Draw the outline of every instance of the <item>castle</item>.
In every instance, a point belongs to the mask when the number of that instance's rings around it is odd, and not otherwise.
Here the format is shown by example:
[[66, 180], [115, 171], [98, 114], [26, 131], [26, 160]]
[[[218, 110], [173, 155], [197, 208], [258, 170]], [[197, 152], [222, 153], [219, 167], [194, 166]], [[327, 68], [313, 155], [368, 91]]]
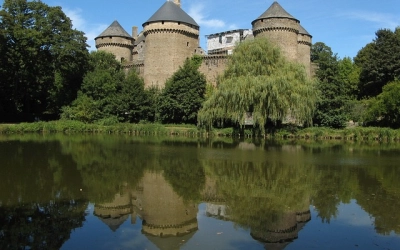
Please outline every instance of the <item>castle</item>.
[[180, 0], [168, 0], [143, 24], [143, 31], [138, 34], [138, 28], [134, 25], [131, 35], [126, 32], [116, 20], [105, 31], [95, 38], [96, 49], [113, 53], [117, 60], [121, 61], [125, 69], [135, 69], [144, 79], [146, 87], [153, 86], [163, 87], [167, 79], [172, 76], [187, 59], [196, 54], [203, 56], [203, 61], [199, 70], [205, 75], [208, 82], [215, 85], [217, 77], [226, 69], [227, 58], [233, 50], [236, 43], [256, 37], [266, 37], [273, 43], [279, 46], [284, 56], [289, 60], [303, 64], [308, 75], [311, 75], [310, 53], [312, 41], [312, 36], [300, 25], [300, 21], [284, 10], [276, 1], [262, 14], [252, 22], [252, 29], [240, 29], [207, 35], [208, 54], [199, 46], [199, 33], [200, 27], [192, 17], [182, 10]]
[[[142, 221], [142, 233], [160, 249], [175, 249], [180, 243], [189, 241], [197, 232], [199, 228], [197, 217], [199, 210], [197, 202], [186, 200], [176, 193], [171, 185], [166, 179], [163, 172], [152, 171], [148, 170], [144, 174], [137, 186], [123, 185], [123, 190], [117, 193], [111, 201], [106, 203], [97, 203], [94, 207], [94, 214], [114, 232], [131, 217], [131, 224], [137, 224], [137, 217]], [[269, 221], [265, 214], [259, 216], [263, 223], [264, 230], [250, 227], [250, 235], [256, 240], [265, 243], [266, 248], [282, 249], [298, 236], [299, 232], [306, 223], [311, 220], [311, 214], [309, 208], [309, 197], [300, 195], [297, 203], [302, 205], [297, 209], [289, 209], [281, 214], [265, 209], [264, 212], [273, 213], [274, 219]], [[236, 204], [232, 201], [225, 200], [230, 195], [223, 195], [218, 186], [219, 179], [207, 176], [205, 186], [201, 193], [202, 203], [206, 204], [206, 216], [225, 221], [236, 221], [231, 215], [232, 210], [241, 210], [236, 207], [230, 207], [229, 204]], [[269, 199], [263, 196], [254, 197], [254, 200]]]

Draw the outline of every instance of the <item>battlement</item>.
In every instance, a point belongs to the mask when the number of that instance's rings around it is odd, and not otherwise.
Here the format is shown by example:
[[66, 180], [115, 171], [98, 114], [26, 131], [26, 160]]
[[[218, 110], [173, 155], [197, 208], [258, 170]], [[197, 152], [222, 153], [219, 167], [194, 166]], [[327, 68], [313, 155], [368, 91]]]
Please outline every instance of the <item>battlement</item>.
[[308, 75], [312, 75], [311, 69], [310, 54], [312, 42], [312, 36], [300, 25], [300, 21], [290, 14], [275, 2], [263, 13], [251, 23], [253, 29], [237, 29], [206, 35], [207, 43], [207, 55], [199, 45], [199, 35], [200, 25], [182, 9], [180, 0], [169, 0], [164, 3], [149, 19], [142, 24], [144, 30], [138, 34], [137, 26], [132, 27], [132, 36], [127, 33], [116, 20], [95, 39], [97, 49], [113, 53], [123, 64], [124, 70], [135, 69], [144, 79], [146, 87], [155, 86], [164, 87], [166, 80], [183, 65], [185, 59], [197, 54], [202, 56], [203, 62], [199, 70], [204, 73], [208, 82], [215, 85], [219, 75], [223, 74], [227, 64], [228, 58], [234, 51], [236, 44], [258, 36], [265, 37], [280, 48], [283, 54], [288, 60], [304, 64]]

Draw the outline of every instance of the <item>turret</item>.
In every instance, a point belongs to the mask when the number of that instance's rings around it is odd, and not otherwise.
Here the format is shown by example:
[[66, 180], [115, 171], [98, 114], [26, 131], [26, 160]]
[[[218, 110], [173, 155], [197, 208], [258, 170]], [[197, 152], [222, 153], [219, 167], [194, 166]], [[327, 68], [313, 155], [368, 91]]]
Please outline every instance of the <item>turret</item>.
[[118, 22], [119, 21], [114, 21], [110, 26], [97, 37], [95, 38], [96, 48], [100, 51], [104, 51], [112, 53], [115, 55], [116, 59], [122, 62], [125, 61], [132, 61], [132, 50], [134, 46], [134, 38], [127, 33]]
[[199, 25], [186, 13], [180, 7], [180, 0], [166, 1], [158, 11], [143, 24], [143, 31], [146, 43], [144, 54], [145, 54], [144, 65], [144, 79], [146, 87], [151, 86], [155, 86], [164, 87], [166, 81], [184, 63], [185, 59], [191, 57], [199, 46]]
[[197, 217], [198, 209], [196, 204], [190, 201], [185, 200], [175, 192], [170, 183], [166, 181], [163, 173], [157, 173], [149, 171], [146, 171], [142, 179], [143, 186], [142, 193], [138, 195], [137, 200], [140, 201], [140, 207], [136, 206], [139, 209], [142, 220], [142, 232], [147, 235], [162, 237], [168, 237], [181, 236], [189, 234], [192, 232], [197, 231], [198, 227]]
[[298, 61], [304, 65], [306, 69], [308, 76], [311, 76], [311, 62], [310, 58], [312, 41], [312, 36], [300, 25], [299, 24], [300, 30], [299, 28], [298, 41]]
[[292, 61], [297, 61], [298, 40], [299, 26], [299, 21], [287, 12], [275, 1], [262, 15], [252, 22], [253, 31], [254, 37], [266, 37], [274, 44], [280, 47], [281, 50], [286, 58]]

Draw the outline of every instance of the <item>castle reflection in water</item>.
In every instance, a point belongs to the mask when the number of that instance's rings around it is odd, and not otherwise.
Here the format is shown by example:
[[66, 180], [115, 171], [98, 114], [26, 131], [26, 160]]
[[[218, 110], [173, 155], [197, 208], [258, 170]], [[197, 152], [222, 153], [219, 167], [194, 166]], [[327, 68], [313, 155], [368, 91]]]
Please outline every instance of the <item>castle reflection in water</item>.
[[[181, 240], [187, 241], [195, 234], [198, 229], [197, 215], [199, 202], [206, 204], [206, 216], [220, 220], [237, 222], [241, 223], [236, 209], [244, 209], [232, 207], [232, 200], [219, 192], [217, 181], [207, 176], [205, 186], [201, 193], [201, 201], [191, 201], [185, 200], [175, 192], [172, 186], [165, 178], [162, 171], [151, 171], [147, 170], [138, 185], [134, 187], [124, 185], [122, 191], [116, 195], [110, 203], [95, 204], [94, 215], [104, 222], [114, 232], [130, 217], [132, 224], [136, 224], [136, 218], [139, 217], [142, 221], [142, 232], [149, 240], [162, 249], [167, 245], [172, 245]], [[300, 195], [302, 209], [292, 209], [288, 208], [283, 211], [270, 211], [260, 214], [257, 219], [258, 225], [248, 225], [252, 238], [264, 243], [267, 249], [282, 249], [293, 240], [298, 237], [298, 233], [307, 222], [311, 220], [309, 197]], [[265, 197], [252, 197], [256, 201], [269, 199]], [[248, 215], [254, 218], [254, 213]]]

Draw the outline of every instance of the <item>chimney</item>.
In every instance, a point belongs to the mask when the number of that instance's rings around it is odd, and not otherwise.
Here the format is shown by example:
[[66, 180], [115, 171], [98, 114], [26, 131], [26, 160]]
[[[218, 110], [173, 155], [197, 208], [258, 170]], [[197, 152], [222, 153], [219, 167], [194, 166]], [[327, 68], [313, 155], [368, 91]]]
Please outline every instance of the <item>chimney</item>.
[[174, 3], [180, 7], [181, 7], [181, 1], [179, 0], [173, 0]]
[[132, 29], [132, 36], [135, 40], [137, 38], [138, 32], [138, 27], [137, 26], [133, 26]]

